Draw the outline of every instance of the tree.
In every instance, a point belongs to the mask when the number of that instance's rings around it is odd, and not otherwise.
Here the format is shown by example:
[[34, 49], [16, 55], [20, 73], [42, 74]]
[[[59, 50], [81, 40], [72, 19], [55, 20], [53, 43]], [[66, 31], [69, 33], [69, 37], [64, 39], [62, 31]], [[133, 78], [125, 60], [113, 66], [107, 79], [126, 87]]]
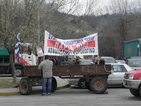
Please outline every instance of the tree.
[[[50, 20], [48, 22], [52, 21], [53, 26], [50, 25], [51, 30], [53, 27], [53, 31], [51, 32], [54, 32], [56, 26], [56, 21], [52, 20], [54, 17], [56, 12], [61, 6], [65, 4], [65, 2], [61, 0], [52, 0], [52, 2], [46, 3], [45, 0], [25, 0], [21, 1], [17, 0], [0, 0], [1, 6], [0, 14], [1, 12], [0, 19], [0, 31], [1, 37], [0, 35], [1, 40], [1, 44], [5, 46], [9, 52], [10, 56], [10, 62], [12, 67], [13, 83], [17, 82], [16, 81], [15, 69], [14, 65], [13, 56], [15, 48], [17, 32], [20, 31], [22, 36], [21, 37], [21, 42], [25, 43], [23, 42], [33, 43], [35, 46], [39, 44], [37, 37], [37, 30], [40, 26], [41, 31], [45, 30], [47, 25], [45, 17], [46, 18]], [[39, 18], [39, 12], [40, 14], [40, 21]], [[48, 14], [46, 16], [46, 13], [50, 13]], [[46, 9], [48, 11], [45, 11]], [[55, 31], [56, 33], [57, 31], [57, 30]], [[41, 7], [43, 6], [44, 8]], [[43, 9], [44, 11], [42, 11]], [[44, 27], [42, 26], [44, 25]], [[39, 24], [40, 22], [40, 25]], [[45, 23], [45, 26], [44, 24]]]
[[9, 0], [1, 0], [1, 10], [0, 25], [1, 25], [0, 30], [1, 28], [0, 34], [2, 35], [1, 39], [2, 43], [7, 49], [10, 55], [10, 61], [12, 68], [13, 79], [13, 83], [14, 83], [16, 82], [16, 78], [14, 65], [13, 58], [15, 47], [16, 31], [17, 30], [15, 26], [16, 26], [15, 21], [15, 20], [17, 16], [17, 11], [15, 11], [19, 8], [17, 6], [18, 2], [17, 0], [13, 1]]
[[[117, 49], [116, 53], [118, 56], [123, 57], [124, 52], [123, 50], [124, 46], [124, 42], [125, 42], [128, 35], [130, 35], [127, 33], [131, 30], [132, 26], [131, 22], [134, 21], [134, 18], [132, 14], [134, 7], [133, 8], [134, 4], [133, 6], [134, 3], [133, 2], [131, 3], [130, 4], [128, 0], [111, 0], [112, 3], [110, 4], [108, 9], [110, 14], [111, 12], [116, 18], [116, 20], [112, 21], [112, 23], [110, 24], [114, 23], [114, 25], [115, 26], [111, 25], [113, 28], [112, 27], [113, 34], [110, 34], [114, 36], [116, 45], [115, 44], [116, 48], [116, 51]], [[110, 28], [111, 30], [111, 27]], [[118, 36], [115, 36], [116, 35]]]
[[1, 9], [0, 14], [1, 12], [0, 19], [0, 33], [2, 36], [0, 37], [1, 39], [1, 44], [5, 46], [7, 49], [10, 55], [10, 62], [12, 67], [13, 83], [17, 82], [16, 81], [16, 77], [14, 64], [13, 57], [15, 49], [16, 39], [17, 34], [15, 34], [19, 31], [21, 31], [23, 36], [22, 37], [22, 41], [26, 41], [29, 42], [34, 41], [34, 39], [30, 39], [29, 41], [29, 37], [31, 34], [35, 34], [36, 28], [36, 24], [34, 24], [35, 20], [36, 20], [35, 16], [35, 12], [40, 4], [43, 0], [42, 1], [34, 0], [26, 0], [22, 1], [16, 0], [0, 0], [1, 5]]

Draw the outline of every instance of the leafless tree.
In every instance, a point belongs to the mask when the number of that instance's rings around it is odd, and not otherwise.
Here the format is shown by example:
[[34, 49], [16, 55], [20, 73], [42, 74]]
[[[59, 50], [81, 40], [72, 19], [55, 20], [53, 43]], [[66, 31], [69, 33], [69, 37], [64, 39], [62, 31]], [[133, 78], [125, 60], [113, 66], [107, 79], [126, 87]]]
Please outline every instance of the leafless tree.
[[56, 14], [61, 7], [67, 3], [66, 0], [54, 0], [46, 2], [46, 0], [22, 0], [24, 1], [16, 0], [0, 0], [0, 23], [0, 31], [1, 37], [0, 35], [1, 41], [1, 45], [4, 45], [7, 49], [9, 51], [12, 68], [13, 79], [13, 83], [17, 82], [16, 81], [15, 69], [14, 64], [13, 57], [12, 57], [14, 53], [16, 40], [17, 32], [20, 31], [21, 33], [21, 40], [24, 44], [24, 42], [33, 43], [36, 45], [40, 43], [36, 40], [40, 40], [36, 37], [38, 37], [37, 33], [40, 33], [37, 31], [40, 27], [40, 29], [42, 32], [46, 29], [51, 29], [51, 32], [55, 32], [57, 33], [60, 31], [55, 29], [57, 24], [59, 28], [59, 22], [61, 22], [64, 18], [64, 16], [61, 20], [61, 18], [54, 21]]
[[118, 56], [123, 57], [124, 51], [123, 52], [124, 45], [124, 41], [125, 43], [128, 34], [132, 27], [131, 21], [132, 23], [134, 20], [133, 14], [132, 13], [134, 9], [134, 5], [132, 4], [134, 4], [132, 1], [132, 3], [127, 0], [111, 0], [111, 5], [108, 6], [110, 7], [106, 10], [109, 10], [108, 12], [110, 13], [108, 14], [115, 14], [115, 16], [116, 20], [112, 21], [111, 25], [113, 22], [114, 24], [112, 25], [113, 29], [112, 27], [113, 34], [109, 34], [113, 36], [110, 37], [114, 37], [115, 40], [114, 40], [116, 44], [116, 46], [115, 44], [116, 48], [117, 52], [116, 50]]
[[0, 0], [1, 5], [0, 16], [0, 24], [1, 44], [5, 46], [9, 52], [10, 56], [10, 62], [12, 67], [13, 83], [17, 82], [16, 81], [16, 77], [14, 63], [13, 59], [15, 48], [17, 32], [20, 31], [21, 31], [23, 36], [22, 35], [23, 40], [31, 42], [33, 39], [28, 40], [30, 39], [28, 38], [31, 34], [35, 34], [36, 29], [36, 25], [34, 24], [36, 20], [34, 17], [35, 17], [35, 13], [36, 9], [41, 1], [40, 2], [37, 0], [26, 0], [22, 1], [16, 0]]

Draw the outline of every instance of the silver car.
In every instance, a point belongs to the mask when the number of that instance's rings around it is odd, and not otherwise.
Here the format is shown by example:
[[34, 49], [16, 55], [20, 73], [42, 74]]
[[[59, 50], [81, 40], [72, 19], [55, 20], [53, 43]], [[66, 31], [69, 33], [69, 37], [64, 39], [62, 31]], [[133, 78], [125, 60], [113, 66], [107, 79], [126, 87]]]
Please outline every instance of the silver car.
[[131, 59], [127, 59], [127, 64], [134, 69], [140, 69], [141, 67], [141, 58], [133, 58]]
[[[111, 72], [113, 72], [109, 75], [107, 80], [108, 86], [118, 86], [123, 87], [123, 85], [124, 73], [129, 71], [133, 70], [131, 67], [126, 64], [120, 63], [110, 63], [112, 67], [112, 68]], [[85, 84], [85, 80], [80, 78], [81, 79], [68, 79], [69, 84], [72, 85], [78, 86], [80, 88], [86, 88]], [[78, 77], [83, 77], [84, 76], [80, 76]], [[79, 76], [75, 76], [77, 77]]]
[[108, 86], [123, 86], [124, 73], [130, 71], [134, 70], [129, 66], [127, 64], [119, 63], [111, 63], [112, 69], [111, 71], [113, 72], [109, 75], [107, 80]]
[[105, 56], [100, 57], [105, 60], [105, 63], [116, 63], [115, 59], [113, 57]]

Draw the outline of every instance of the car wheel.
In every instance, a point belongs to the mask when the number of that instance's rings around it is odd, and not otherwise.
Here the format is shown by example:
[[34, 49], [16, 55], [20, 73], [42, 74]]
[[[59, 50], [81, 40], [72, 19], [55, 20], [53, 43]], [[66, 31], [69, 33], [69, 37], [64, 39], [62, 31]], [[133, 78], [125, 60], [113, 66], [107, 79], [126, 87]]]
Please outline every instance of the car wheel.
[[85, 81], [86, 83], [86, 80], [81, 78], [80, 79], [78, 82], [78, 87], [84, 89], [86, 88]]
[[140, 97], [139, 90], [135, 89], [129, 89], [131, 94], [135, 96], [136, 97]]

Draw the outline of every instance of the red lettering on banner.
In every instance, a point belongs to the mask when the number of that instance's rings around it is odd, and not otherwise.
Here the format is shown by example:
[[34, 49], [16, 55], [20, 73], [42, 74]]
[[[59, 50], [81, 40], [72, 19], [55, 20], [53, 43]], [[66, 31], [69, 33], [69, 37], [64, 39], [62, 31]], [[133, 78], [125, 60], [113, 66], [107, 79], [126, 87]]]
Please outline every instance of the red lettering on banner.
[[76, 45], [65, 45], [57, 41], [50, 40], [46, 41], [48, 42], [47, 46], [49, 47], [56, 48], [64, 50], [72, 51], [73, 50], [82, 49], [86, 48], [95, 47], [96, 45], [95, 46], [95, 41], [84, 42]]
[[62, 44], [60, 44], [59, 49], [64, 49], [64, 45]]
[[86, 43], [83, 43], [76, 45], [77, 49], [89, 48], [88, 47], [88, 42], [84, 42]]
[[57, 48], [59, 47], [59, 42], [55, 42], [55, 43], [54, 47]]

